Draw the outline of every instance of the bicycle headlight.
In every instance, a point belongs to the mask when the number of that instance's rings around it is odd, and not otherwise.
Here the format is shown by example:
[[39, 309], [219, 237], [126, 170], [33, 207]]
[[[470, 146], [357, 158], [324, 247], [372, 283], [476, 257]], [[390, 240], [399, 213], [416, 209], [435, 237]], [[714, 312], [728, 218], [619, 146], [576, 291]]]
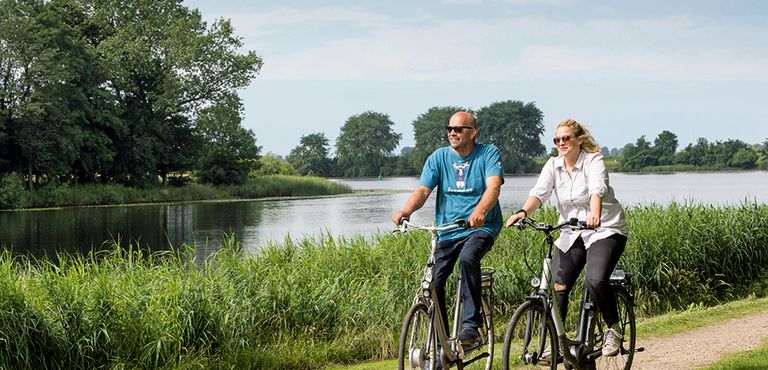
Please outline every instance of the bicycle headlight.
[[537, 277], [533, 277], [531, 280], [531, 285], [536, 288], [538, 288], [539, 287], [541, 282], [539, 278]]

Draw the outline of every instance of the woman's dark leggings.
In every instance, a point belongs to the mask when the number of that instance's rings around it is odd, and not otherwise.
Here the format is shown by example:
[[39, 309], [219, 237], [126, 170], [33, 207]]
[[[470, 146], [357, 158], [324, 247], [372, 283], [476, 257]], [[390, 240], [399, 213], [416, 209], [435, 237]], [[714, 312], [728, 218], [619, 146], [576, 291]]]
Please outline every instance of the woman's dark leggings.
[[565, 290], [556, 292], [561, 316], [565, 322], [568, 304], [568, 296], [580, 273], [586, 263], [585, 283], [588, 290], [608, 326], [619, 322], [616, 299], [615, 294], [609, 283], [609, 278], [615, 268], [620, 257], [624, 250], [628, 238], [620, 234], [614, 234], [607, 238], [596, 241], [586, 250], [582, 237], [578, 238], [566, 253], [557, 248], [553, 260], [553, 270], [554, 282], [565, 286]]

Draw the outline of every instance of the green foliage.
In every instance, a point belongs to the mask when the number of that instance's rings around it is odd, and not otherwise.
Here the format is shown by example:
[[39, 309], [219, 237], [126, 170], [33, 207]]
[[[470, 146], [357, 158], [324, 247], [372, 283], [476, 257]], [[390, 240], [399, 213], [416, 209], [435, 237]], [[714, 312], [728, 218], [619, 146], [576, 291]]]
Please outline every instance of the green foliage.
[[[250, 253], [237, 247], [233, 237], [226, 240], [227, 246], [205, 261], [194, 260], [194, 252], [148, 254], [121, 250], [82, 257], [61, 256], [53, 262], [19, 260], [8, 253], [0, 254], [0, 343], [0, 368], [178, 367], [193, 364], [221, 368], [320, 368], [328, 364], [394, 357], [402, 318], [411, 301], [428, 253], [429, 237], [425, 233], [393, 234], [386, 232], [370, 238], [319, 236], [270, 244]], [[754, 281], [764, 279], [768, 270], [768, 205], [746, 204], [721, 208], [675, 205], [629, 208], [630, 239], [619, 266], [634, 273], [637, 291], [638, 314], [642, 315], [723, 301], [750, 294]], [[531, 275], [522, 254], [522, 242], [527, 243], [527, 263], [538, 268], [540, 261], [541, 233], [505, 229], [482, 263], [497, 269], [494, 285], [497, 329], [501, 333], [508, 317], [529, 292]], [[558, 218], [554, 208], [545, 208], [534, 215], [542, 221], [553, 222]], [[276, 176], [275, 181], [290, 181]]]
[[476, 116], [478, 121], [478, 141], [493, 144], [498, 147], [501, 153], [504, 170], [510, 173], [522, 173], [531, 172], [534, 166], [531, 158], [537, 156], [545, 154], [547, 149], [539, 142], [544, 131], [543, 120], [543, 114], [536, 106], [534, 102], [527, 103], [509, 100], [491, 104], [479, 110]]
[[326, 177], [330, 176], [331, 172], [331, 161], [329, 157], [329, 141], [323, 133], [315, 133], [303, 136], [300, 138], [300, 145], [291, 150], [287, 158], [289, 163], [296, 169], [299, 174]]
[[639, 170], [650, 166], [654, 166], [658, 164], [658, 157], [648, 141], [646, 140], [644, 135], [637, 139], [636, 144], [627, 144], [623, 150], [624, 155], [621, 161], [620, 171], [626, 171]]
[[0, 209], [15, 209], [24, 207], [26, 204], [26, 193], [22, 177], [15, 173], [11, 173], [0, 177]]
[[353, 191], [348, 186], [322, 178], [307, 176], [294, 176], [280, 175], [258, 176], [252, 175], [246, 184], [235, 186], [223, 187], [224, 190], [239, 198], [255, 198], [285, 196], [302, 196], [325, 195], [332, 195], [350, 193]]
[[257, 165], [256, 161], [261, 148], [257, 146], [254, 132], [241, 127], [241, 113], [243, 109], [240, 99], [236, 95], [231, 95], [223, 102], [201, 110], [197, 123], [197, 130], [204, 143], [200, 151], [200, 159], [198, 175], [201, 181], [215, 185], [236, 185], [245, 183], [249, 172]]
[[268, 152], [266, 155], [262, 156], [258, 159], [258, 169], [257, 169], [251, 173], [256, 176], [271, 175], [295, 175], [298, 173], [290, 163], [280, 158], [274, 153]]
[[690, 144], [680, 152], [676, 152], [677, 144], [677, 136], [668, 131], [663, 131], [655, 140], [653, 146], [642, 136], [633, 144], [628, 144], [624, 147], [619, 170], [624, 171], [644, 171], [648, 172], [659, 171], [694, 170], [749, 169], [757, 168], [760, 158], [759, 148], [753, 147], [739, 140], [728, 140], [721, 142], [710, 143], [704, 138], [699, 138], [695, 144]]
[[199, 109], [225, 101], [238, 89], [247, 85], [260, 69], [262, 61], [252, 50], [241, 55], [242, 41], [234, 35], [229, 21], [221, 19], [209, 24], [203, 21], [199, 12], [189, 9], [176, 0], [147, 1], [86, 0], [22, 1], [0, 0], [0, 67], [4, 77], [0, 79], [0, 173], [15, 171], [26, 174], [29, 182], [68, 181], [80, 183], [115, 181], [136, 186], [154, 186], [158, 175], [165, 180], [170, 172], [190, 171], [197, 163], [196, 155], [199, 145], [192, 124]]
[[367, 111], [350, 117], [341, 128], [341, 133], [337, 139], [336, 146], [337, 163], [342, 176], [358, 177], [363, 176], [378, 176], [387, 158], [397, 146], [402, 135], [393, 132], [391, 128], [394, 124], [386, 114], [371, 111]]
[[441, 107], [437, 106], [428, 109], [427, 112], [420, 114], [412, 123], [414, 132], [415, 146], [411, 155], [412, 167], [420, 171], [427, 157], [438, 148], [449, 145], [445, 128], [449, 123], [451, 116], [455, 113], [461, 111], [471, 111], [462, 107], [450, 106]]

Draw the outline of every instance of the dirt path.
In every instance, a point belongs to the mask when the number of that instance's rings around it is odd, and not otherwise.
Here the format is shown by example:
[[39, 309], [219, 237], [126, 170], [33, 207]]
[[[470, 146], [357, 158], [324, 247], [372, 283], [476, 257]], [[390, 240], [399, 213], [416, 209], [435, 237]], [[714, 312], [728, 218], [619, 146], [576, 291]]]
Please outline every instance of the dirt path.
[[645, 347], [645, 352], [636, 353], [632, 369], [643, 370], [655, 370], [659, 369], [672, 370], [688, 370], [712, 364], [718, 361], [723, 354], [744, 351], [755, 348], [761, 344], [764, 338], [768, 338], [768, 311], [758, 314], [730, 320], [684, 333], [663, 337], [652, 337], [638, 340], [637, 347]]

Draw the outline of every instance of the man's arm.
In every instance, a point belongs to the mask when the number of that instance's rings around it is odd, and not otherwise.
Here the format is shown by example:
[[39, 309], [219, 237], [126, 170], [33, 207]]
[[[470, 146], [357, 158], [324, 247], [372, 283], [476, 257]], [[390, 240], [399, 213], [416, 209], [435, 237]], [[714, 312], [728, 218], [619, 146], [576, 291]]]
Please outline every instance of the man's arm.
[[497, 203], [502, 182], [502, 176], [491, 176], [486, 179], [486, 185], [487, 187], [480, 201], [470, 216], [468, 220], [470, 227], [480, 227], [484, 226], [486, 213]]
[[392, 214], [392, 220], [397, 226], [403, 217], [408, 218], [414, 212], [422, 207], [430, 195], [433, 190], [428, 187], [421, 185], [414, 191], [409, 199], [403, 209], [397, 211]]

